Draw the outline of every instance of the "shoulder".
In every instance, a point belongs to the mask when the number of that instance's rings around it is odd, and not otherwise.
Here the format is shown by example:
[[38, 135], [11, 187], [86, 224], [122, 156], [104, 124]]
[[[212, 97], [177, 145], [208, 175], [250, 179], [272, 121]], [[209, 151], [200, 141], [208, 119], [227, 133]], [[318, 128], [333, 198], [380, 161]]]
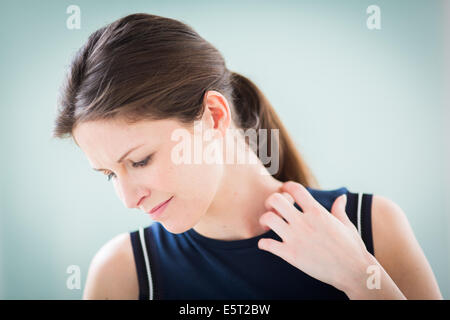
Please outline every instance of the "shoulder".
[[[372, 231], [374, 238], [374, 250], [378, 257], [378, 255], [389, 249], [395, 250], [396, 243], [390, 243], [390, 246], [386, 247], [382, 246], [384, 242], [389, 243], [394, 239], [399, 240], [406, 238], [415, 239], [414, 235], [406, 215], [402, 208], [392, 200], [384, 196], [378, 195], [373, 195], [372, 200]], [[379, 251], [377, 254], [377, 249], [382, 249], [383, 252]]]
[[[392, 200], [384, 196], [378, 195], [372, 195], [372, 223], [374, 227], [378, 227], [377, 230], [381, 232], [385, 231], [389, 231], [389, 227], [401, 227], [406, 228], [407, 218], [404, 212], [400, 206]], [[387, 224], [387, 228], [380, 228], [381, 226]], [[386, 223], [389, 222], [389, 224]]]
[[384, 264], [388, 265], [392, 261], [388, 258], [393, 254], [398, 253], [398, 249], [404, 245], [404, 242], [416, 242], [416, 240], [406, 215], [402, 208], [392, 200], [384, 196], [378, 195], [373, 195], [372, 200], [372, 227], [374, 250], [375, 257], [379, 260], [383, 260]]
[[83, 299], [138, 299], [139, 291], [137, 276], [130, 236], [130, 233], [121, 233], [108, 241], [97, 251], [90, 264], [85, 287], [83, 295]]
[[401, 207], [391, 199], [380, 195], [373, 195], [372, 200], [372, 230], [374, 250], [374, 256], [387, 272], [408, 299], [440, 299], [441, 295], [434, 275], [425, 255], [416, 238], [408, 220], [407, 216]]

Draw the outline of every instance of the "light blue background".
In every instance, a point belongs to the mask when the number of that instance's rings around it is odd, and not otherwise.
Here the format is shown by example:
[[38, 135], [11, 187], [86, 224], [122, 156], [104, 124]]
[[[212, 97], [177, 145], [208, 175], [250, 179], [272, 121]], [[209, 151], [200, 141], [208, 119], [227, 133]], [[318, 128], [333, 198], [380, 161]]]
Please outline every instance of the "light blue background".
[[[351, 191], [377, 194], [389, 197], [402, 207], [435, 273], [444, 297], [450, 299], [449, 228], [450, 217], [447, 140], [444, 86], [444, 20], [441, 1], [334, 1], [127, 1], [4, 1], [0, 3], [1, 168], [0, 193], [0, 299], [80, 299], [83, 290], [68, 290], [66, 286], [68, 265], [80, 265], [83, 289], [90, 260], [101, 246], [118, 233], [134, 230], [151, 222], [142, 212], [125, 208], [104, 176], [91, 170], [83, 152], [70, 140], [51, 140], [58, 90], [71, 57], [94, 30], [122, 16], [136, 12], [152, 13], [181, 20], [189, 24], [223, 53], [229, 69], [242, 73], [254, 81], [270, 99], [324, 189], [346, 186]], [[366, 26], [366, 7], [375, 3], [381, 7], [381, 30], [369, 30]], [[66, 29], [66, 9], [71, 3], [81, 7], [81, 30]]]

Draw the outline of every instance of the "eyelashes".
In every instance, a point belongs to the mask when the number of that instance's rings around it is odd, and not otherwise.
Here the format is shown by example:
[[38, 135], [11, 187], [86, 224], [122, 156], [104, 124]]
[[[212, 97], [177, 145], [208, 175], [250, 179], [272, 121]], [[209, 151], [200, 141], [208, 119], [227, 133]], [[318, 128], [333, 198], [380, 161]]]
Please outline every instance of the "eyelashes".
[[136, 168], [137, 167], [143, 167], [147, 165], [152, 156], [153, 155], [150, 155], [148, 156], [143, 160], [136, 163], [133, 162], [132, 166]]
[[[150, 155], [145, 158], [145, 159], [138, 162], [133, 162], [132, 164], [133, 168], [141, 168], [146, 166], [149, 162], [152, 159], [153, 155]], [[116, 176], [112, 171], [111, 173], [107, 174], [107, 180], [109, 181], [113, 178], [117, 177]]]

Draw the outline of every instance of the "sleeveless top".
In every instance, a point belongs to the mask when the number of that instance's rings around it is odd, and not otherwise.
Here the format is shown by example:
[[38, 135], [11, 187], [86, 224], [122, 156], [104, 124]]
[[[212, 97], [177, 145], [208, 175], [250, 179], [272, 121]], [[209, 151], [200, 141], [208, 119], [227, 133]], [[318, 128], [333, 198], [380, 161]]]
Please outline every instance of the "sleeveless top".
[[[305, 300], [349, 300], [345, 293], [326, 283], [320, 281], [308, 275], [276, 255], [257, 247], [258, 240], [262, 238], [270, 238], [283, 241], [271, 228], [268, 232], [252, 238], [236, 240], [220, 240], [206, 237], [198, 233], [192, 228], [180, 234], [171, 234], [160, 223], [155, 221], [148, 226], [130, 232], [139, 286], [139, 300], [196, 300], [200, 299], [227, 300], [240, 299]], [[336, 198], [343, 194], [347, 194], [346, 213], [357, 228], [368, 252], [374, 255], [371, 221], [372, 194], [352, 193], [345, 187], [333, 190], [320, 190], [307, 187], [308, 191], [329, 213]], [[301, 211], [299, 204], [293, 203], [296, 208]]]

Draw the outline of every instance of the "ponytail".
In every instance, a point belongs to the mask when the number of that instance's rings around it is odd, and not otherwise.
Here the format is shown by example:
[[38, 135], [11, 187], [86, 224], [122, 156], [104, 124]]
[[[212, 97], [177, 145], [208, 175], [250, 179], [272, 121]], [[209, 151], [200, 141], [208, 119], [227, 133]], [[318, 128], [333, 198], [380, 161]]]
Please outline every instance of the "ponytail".
[[[252, 81], [237, 73], [231, 72], [231, 81], [233, 88], [233, 102], [238, 118], [236, 120], [240, 127], [245, 130], [251, 128], [255, 129], [258, 133], [258, 129], [267, 129], [267, 148], [271, 151], [271, 129], [279, 129], [279, 141], [273, 143], [278, 143], [279, 149], [279, 171], [272, 176], [281, 182], [294, 181], [299, 183], [306, 187], [319, 188], [319, 184], [309, 168], [298, 151], [293, 141], [270, 103], [264, 95]], [[262, 148], [259, 144], [257, 148]]]

